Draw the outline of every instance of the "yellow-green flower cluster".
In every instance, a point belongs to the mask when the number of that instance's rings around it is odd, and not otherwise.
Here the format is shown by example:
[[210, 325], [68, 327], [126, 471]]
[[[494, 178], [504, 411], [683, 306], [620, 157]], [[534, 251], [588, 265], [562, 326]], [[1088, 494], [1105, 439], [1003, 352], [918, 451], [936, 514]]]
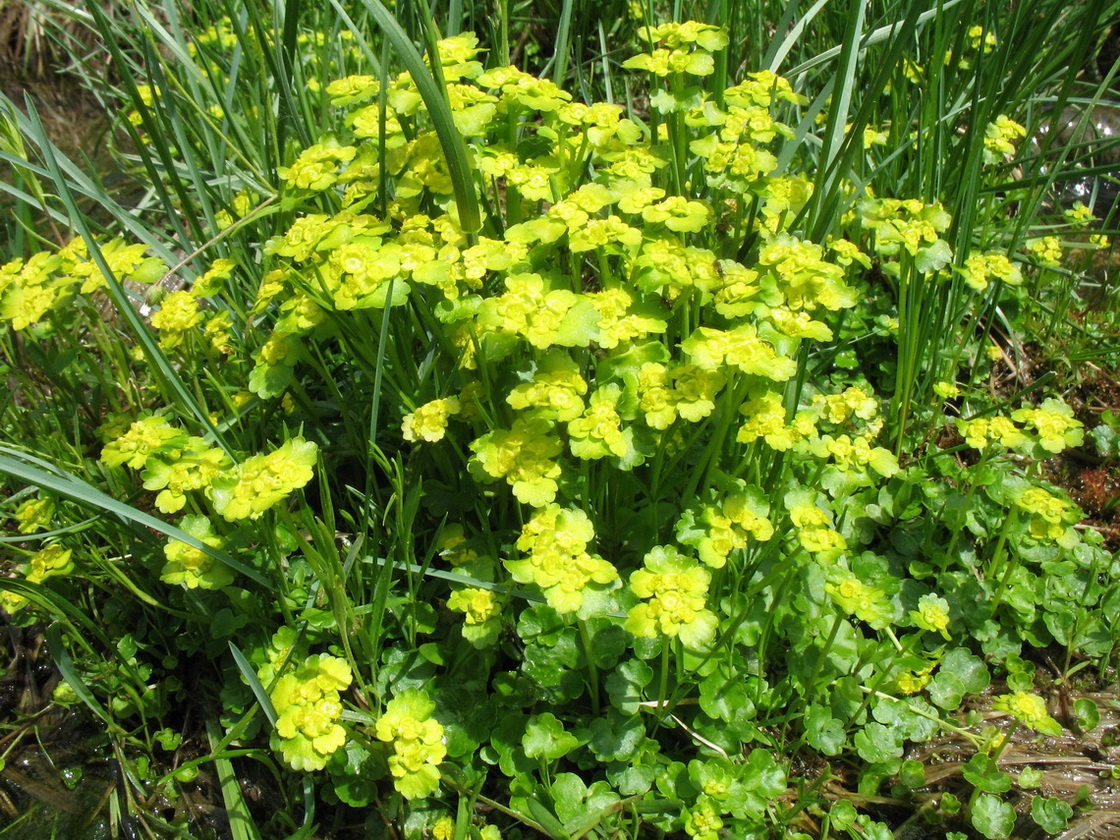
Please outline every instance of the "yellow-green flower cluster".
[[[67, 574], [73, 570], [72, 550], [56, 543], [47, 546], [34, 553], [21, 568], [25, 580], [30, 583], [38, 584], [51, 577]], [[11, 614], [27, 605], [27, 599], [18, 593], [6, 589], [0, 592], [0, 605]]]
[[706, 608], [706, 597], [711, 579], [710, 573], [694, 559], [684, 555], [673, 545], [654, 546], [645, 556], [642, 569], [634, 571], [630, 578], [630, 590], [643, 601], [629, 610], [624, 629], [637, 636], [651, 638], [661, 635], [679, 638], [684, 645], [690, 648], [702, 648], [713, 639], [719, 623], [717, 616]]
[[[231, 584], [235, 576], [229, 566], [197, 547], [173, 538], [163, 547], [166, 561], [159, 579], [171, 585], [183, 584], [187, 588], [217, 589]], [[223, 547], [223, 539], [214, 533], [211, 521], [203, 516], [191, 515], [183, 518], [178, 525], [180, 529], [206, 545], [216, 548]]]
[[550, 421], [566, 423], [582, 416], [585, 406], [583, 398], [588, 389], [587, 383], [581, 375], [579, 367], [567, 354], [557, 352], [546, 355], [539, 365], [530, 382], [517, 385], [507, 395], [506, 401], [513, 408]]
[[999, 41], [994, 31], [987, 30], [981, 25], [974, 25], [969, 28], [968, 33], [970, 47], [974, 50], [982, 50], [984, 54], [990, 54]]
[[321, 191], [329, 188], [339, 181], [339, 167], [352, 161], [357, 153], [357, 148], [350, 146], [343, 146], [332, 139], [305, 149], [289, 167], [278, 167], [277, 172], [286, 185], [297, 189], [311, 191]]
[[54, 514], [55, 504], [52, 498], [44, 496], [39, 498], [34, 498], [24, 501], [14, 513], [14, 517], [17, 521], [17, 529], [20, 534], [30, 534], [40, 530], [44, 530], [48, 528]]
[[34, 553], [30, 558], [29, 567], [26, 578], [29, 582], [40, 582], [52, 576], [65, 574], [73, 569], [72, 551], [58, 544], [52, 544]]
[[110, 466], [119, 466], [123, 464], [137, 470], [144, 468], [149, 458], [155, 455], [164, 455], [172, 459], [177, 458], [182, 449], [187, 446], [190, 439], [186, 432], [172, 425], [165, 416], [151, 415], [134, 421], [125, 432], [103, 448], [100, 459], [104, 463]]
[[438, 545], [439, 555], [453, 566], [460, 566], [478, 559], [479, 555], [472, 547], [464, 532], [463, 526], [457, 522], [445, 526], [439, 536]]
[[832, 515], [823, 504], [821, 496], [814, 491], [803, 489], [790, 491], [785, 498], [785, 504], [796, 532], [800, 545], [822, 564], [835, 563], [848, 547], [846, 540], [833, 526]]
[[160, 331], [159, 344], [162, 349], [171, 349], [180, 345], [187, 334], [202, 323], [203, 317], [198, 300], [193, 291], [179, 290], [172, 293], [162, 300], [159, 309], [153, 312], [150, 321], [153, 327]]
[[934, 594], [927, 594], [919, 597], [917, 610], [910, 611], [909, 615], [915, 626], [927, 631], [938, 633], [948, 642], [951, 638], [948, 632], [948, 627], [950, 619], [949, 608], [949, 603], [943, 598]]
[[556, 346], [572, 347], [587, 346], [593, 338], [598, 316], [592, 300], [566, 289], [550, 290], [548, 282], [539, 273], [509, 275], [505, 281], [507, 292], [499, 297], [487, 299], [479, 312], [479, 323], [481, 327], [503, 333], [523, 336], [532, 346], [542, 350]]
[[993, 122], [988, 124], [985, 130], [984, 145], [985, 149], [984, 156], [985, 162], [992, 163], [1007, 157], [1013, 157], [1016, 152], [1016, 143], [1027, 134], [1025, 127], [1003, 115], [999, 115]]
[[936, 666], [936, 662], [923, 669], [918, 671], [904, 671], [897, 678], [897, 685], [900, 692], [905, 695], [910, 695], [915, 694], [924, 689], [932, 680], [932, 671]]
[[1078, 521], [1083, 515], [1079, 508], [1067, 499], [1057, 496], [1041, 487], [1033, 486], [1019, 490], [1014, 499], [1015, 505], [1030, 514], [1029, 527], [1030, 536], [1039, 541], [1060, 541], [1066, 536], [1070, 526]]
[[311, 481], [318, 450], [316, 445], [299, 437], [291, 439], [267, 455], [254, 455], [235, 467], [222, 449], [209, 446], [203, 438], [189, 435], [160, 415], [151, 415], [132, 422], [124, 432], [117, 433], [102, 449], [101, 461], [111, 466], [127, 465], [142, 472], [145, 489], [158, 491], [155, 504], [163, 513], [176, 513], [186, 506], [189, 492], [202, 491], [213, 503], [214, 509], [228, 521], [259, 517], [268, 509]]
[[206, 489], [225, 470], [231, 466], [231, 462], [222, 449], [208, 446], [203, 438], [190, 435], [182, 449], [154, 454], [145, 460], [142, 475], [145, 489], [160, 491], [155, 499], [157, 508], [163, 513], [175, 513], [184, 508], [188, 492]]
[[315, 443], [294, 437], [269, 454], [253, 456], [217, 479], [211, 485], [211, 496], [216, 511], [228, 521], [259, 518], [265, 511], [284, 499], [292, 492], [306, 485], [313, 478], [318, 449]]
[[[108, 285], [97, 263], [89, 259], [84, 240], [78, 239], [56, 252], [38, 252], [25, 260], [17, 259], [0, 266], [0, 320], [8, 323], [13, 330], [22, 331], [43, 320], [49, 312], [58, 308], [76, 293], [89, 294]], [[166, 272], [167, 266], [157, 258], [145, 256], [148, 247], [143, 244], [126, 245], [121, 239], [99, 244], [102, 257], [117, 280], [127, 279], [145, 285], [152, 283]]]
[[824, 435], [810, 443], [808, 449], [815, 455], [823, 459], [830, 459], [841, 471], [864, 470], [869, 467], [881, 476], [889, 478], [899, 471], [898, 461], [895, 455], [883, 447], [873, 447], [869, 438], [864, 435], [858, 435], [854, 439], [845, 433], [838, 436]]
[[444, 730], [442, 725], [431, 716], [436, 704], [424, 693], [416, 689], [410, 689], [394, 697], [388, 704], [375, 726], [376, 735], [379, 740], [393, 744], [393, 753], [387, 761], [396, 789], [408, 799], [428, 797], [437, 790], [440, 778], [438, 766], [446, 756], [446, 749], [443, 743]]
[[965, 264], [959, 270], [966, 284], [977, 291], [982, 291], [986, 289], [992, 279], [998, 280], [1010, 285], [1020, 285], [1023, 279], [1020, 269], [1009, 260], [1006, 255], [1000, 253], [973, 254], [965, 260]]
[[772, 344], [759, 336], [757, 328], [752, 324], [744, 324], [732, 330], [700, 327], [681, 344], [681, 348], [695, 365], [704, 371], [717, 371], [725, 367], [737, 368], [740, 372], [780, 382], [790, 379], [796, 371], [796, 361], [779, 353]]
[[1011, 414], [1012, 419], [1034, 429], [1038, 434], [1040, 447], [1050, 453], [1057, 454], [1068, 448], [1081, 445], [1084, 439], [1083, 424], [1074, 417], [1072, 408], [1057, 398], [1046, 398], [1038, 408], [1021, 408]]
[[912, 257], [921, 257], [917, 262], [923, 271], [937, 270], [944, 266], [952, 256], [950, 246], [939, 236], [949, 228], [951, 217], [939, 204], [925, 204], [915, 199], [896, 199], [881, 198], [866, 200], [860, 204], [863, 226], [875, 233], [875, 251], [882, 256], [890, 256], [906, 252]]
[[635, 56], [622, 63], [625, 68], [643, 70], [660, 77], [682, 74], [701, 76], [711, 75], [716, 70], [712, 53], [727, 47], [728, 39], [726, 32], [718, 27], [689, 21], [682, 23], [668, 23], [653, 27], [647, 26], [639, 30], [640, 36], [649, 43], [662, 45], [648, 53]]
[[883, 590], [866, 584], [848, 570], [836, 567], [830, 574], [824, 589], [842, 610], [873, 627], [880, 630], [890, 625], [894, 616], [894, 610]]
[[988, 417], [982, 417], [969, 420], [959, 419], [955, 421], [958, 430], [970, 447], [983, 450], [993, 443], [997, 443], [1006, 448], [1011, 449], [1029, 443], [1029, 438], [1009, 417], [995, 415]]
[[721, 835], [720, 830], [725, 826], [720, 816], [721, 812], [712, 797], [705, 795], [698, 797], [697, 802], [686, 811], [684, 826], [686, 833], [696, 840], [717, 840]]
[[637, 386], [639, 396], [639, 406], [648, 427], [661, 431], [667, 428], [679, 417], [690, 422], [697, 422], [710, 415], [715, 407], [715, 398], [726, 382], [726, 376], [718, 370], [705, 370], [695, 365], [688, 364], [669, 367], [659, 362], [645, 362], [638, 371]]
[[519, 551], [527, 552], [527, 558], [519, 560], [506, 560], [505, 565], [515, 580], [521, 583], [534, 583], [542, 589], [549, 605], [559, 613], [579, 612], [584, 605], [586, 594], [593, 583], [602, 588], [618, 580], [618, 573], [609, 562], [586, 551], [595, 537], [593, 524], [584, 511], [565, 509], [552, 504], [536, 512], [524, 526], [516, 545]]
[[556, 479], [561, 473], [561, 467], [553, 460], [563, 452], [563, 444], [552, 431], [551, 425], [546, 420], [535, 418], [527, 420], [515, 420], [510, 430], [497, 429], [473, 441], [470, 446], [475, 455], [470, 464], [471, 469], [484, 480], [504, 479], [509, 483], [516, 498], [523, 503], [538, 507], [551, 503], [555, 499], [558, 488]]
[[333, 753], [346, 743], [346, 732], [339, 722], [343, 713], [339, 693], [349, 687], [352, 677], [350, 668], [345, 660], [324, 653], [310, 656], [280, 677], [270, 691], [270, 698], [277, 715], [272, 747], [279, 750], [287, 763], [295, 770], [312, 771], [323, 768]]
[[838, 394], [818, 394], [813, 398], [812, 405], [820, 416], [821, 420], [838, 426], [849, 423], [853, 417], [865, 422], [866, 429], [872, 434], [877, 433], [881, 424], [876, 422], [879, 412], [879, 402], [863, 388], [852, 386]]
[[581, 415], [568, 422], [567, 427], [570, 450], [577, 458], [595, 460], [611, 455], [617, 458], [626, 459], [633, 453], [633, 430], [623, 427], [623, 421], [617, 407], [622, 396], [622, 387], [616, 383], [610, 383], [597, 389], [589, 398], [587, 407]]
[[[446, 298], [435, 313], [447, 323], [461, 371], [511, 358], [527, 359], [517, 383], [506, 387], [506, 403], [516, 411], [506, 429], [462, 405], [460, 419], [475, 426], [471, 472], [482, 481], [505, 479], [520, 502], [539, 507], [557, 499], [567, 453], [574, 461], [610, 459], [623, 470], [640, 464], [679, 418], [694, 423], [712, 415], [721, 391], [738, 375], [783, 383], [793, 376], [800, 343], [831, 340], [831, 329], [809, 313], [853, 306], [858, 295], [845, 281], [849, 265], [869, 262], [855, 244], [842, 240], [824, 247], [784, 231], [785, 220], [808, 200], [812, 183], [805, 177], [768, 177], [777, 159], [761, 147], [791, 133], [770, 112], [776, 105], [804, 102], [782, 78], [764, 71], [725, 91], [721, 106], [701, 98], [686, 107], [683, 121], [697, 136], [710, 178], [721, 177], [748, 201], [759, 200], [767, 219], [756, 270], [691, 244], [691, 237], [737, 215], [738, 198], [719, 207], [653, 186], [651, 175], [664, 164], [648, 135], [612, 104], [582, 104], [552, 84], [507, 66], [482, 71], [474, 38], [460, 35], [439, 45], [452, 107], [490, 190], [512, 220], [497, 237], [467, 237], [448, 203], [452, 189], [435, 134], [423, 128], [422, 100], [406, 73], [390, 82], [384, 157], [375, 148], [383, 139], [360, 128], [380, 107], [367, 104], [379, 90], [372, 77], [353, 76], [328, 86], [333, 105], [350, 110], [350, 131], [309, 150], [299, 166], [337, 182], [343, 211], [303, 215], [264, 248], [278, 267], [267, 273], [252, 312], [278, 311], [274, 333], [258, 351], [249, 388], [266, 399], [284, 394], [314, 337], [310, 330], [324, 313], [401, 304], [412, 288], [429, 287]], [[689, 22], [646, 30], [656, 49], [698, 60], [726, 44], [726, 34], [712, 27]], [[407, 439], [438, 439], [454, 403], [438, 401], [410, 412], [402, 428]], [[790, 423], [769, 421], [758, 432], [779, 447], [814, 432], [806, 415]], [[665, 344], [646, 340], [665, 331], [678, 306], [697, 313], [678, 353]], [[377, 217], [363, 212], [377, 192], [381, 173], [396, 179], [395, 200]], [[504, 122], [526, 136], [516, 149], [488, 126]], [[564, 351], [579, 348], [597, 354], [604, 364], [589, 366]], [[308, 302], [315, 318], [291, 319]], [[591, 172], [581, 183], [570, 177], [576, 171]], [[441, 197], [422, 207], [423, 195]], [[287, 170], [289, 187], [300, 179]]]
[[491, 590], [477, 587], [469, 587], [454, 591], [448, 600], [447, 605], [449, 609], [464, 614], [463, 637], [477, 647], [492, 643], [497, 637], [501, 624], [500, 620], [503, 608], [502, 600]]
[[445, 435], [449, 418], [460, 413], [460, 404], [458, 398], [450, 397], [431, 401], [420, 406], [414, 411], [406, 415], [402, 423], [402, 432], [405, 440], [411, 442], [421, 440], [431, 443], [441, 441]]
[[768, 391], [744, 403], [739, 409], [746, 419], [739, 429], [736, 440], [742, 443], [751, 443], [762, 438], [770, 448], [780, 451], [788, 451], [797, 443], [816, 434], [816, 418], [813, 411], [799, 411], [792, 422], [787, 422], [783, 396], [778, 392]]
[[1029, 256], [1042, 266], [1053, 267], [1059, 266], [1062, 261], [1062, 254], [1061, 241], [1055, 236], [1050, 235], [1028, 240], [1026, 247]]
[[1060, 725], [1048, 712], [1047, 706], [1044, 700], [1036, 694], [1025, 692], [1016, 692], [1011, 694], [999, 695], [993, 701], [993, 708], [1009, 713], [1017, 721], [1043, 734], [1056, 737], [1062, 735], [1062, 729]]
[[767, 269], [768, 275], [763, 284], [781, 294], [784, 306], [793, 311], [806, 310], [811, 312], [820, 307], [834, 311], [854, 306], [856, 299], [855, 291], [844, 282], [845, 269], [841, 266], [825, 259], [826, 252], [823, 246], [783, 233], [778, 233], [759, 252], [759, 267]]
[[769, 517], [769, 505], [757, 488], [750, 488], [743, 491], [729, 494], [718, 503], [702, 507], [698, 515], [690, 511], [686, 513], [678, 524], [678, 538], [685, 544], [696, 548], [700, 561], [713, 568], [723, 568], [732, 552], [745, 548], [753, 541], [766, 542], [773, 536], [774, 529]]

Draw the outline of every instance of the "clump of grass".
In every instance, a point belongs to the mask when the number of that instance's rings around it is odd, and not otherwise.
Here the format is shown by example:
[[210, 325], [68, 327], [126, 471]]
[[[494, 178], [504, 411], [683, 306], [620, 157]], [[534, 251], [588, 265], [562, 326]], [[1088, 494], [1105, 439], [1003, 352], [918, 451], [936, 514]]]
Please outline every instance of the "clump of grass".
[[[1115, 661], [1116, 562], [1064, 492], [1042, 480], [1041, 463], [1083, 442], [1083, 427], [1063, 400], [1042, 390], [996, 395], [986, 388], [1016, 296], [1063, 263], [1057, 232], [1038, 223], [1045, 181], [1031, 176], [1024, 121], [1041, 101], [1068, 99], [1076, 51], [1033, 49], [1056, 24], [1083, 33], [1103, 12], [1046, 2], [1031, 15], [962, 2], [949, 11], [895, 2], [874, 16], [862, 5], [746, 20], [725, 9], [718, 24], [661, 20], [637, 4], [626, 21], [591, 26], [563, 4], [552, 59], [534, 75], [504, 64], [517, 13], [502, 7], [489, 55], [460, 18], [394, 17], [375, 0], [355, 8], [277, 9], [275, 19], [233, 4], [90, 19], [122, 73], [114, 96], [135, 151], [124, 159], [148, 188], [138, 207], [125, 207], [50, 145], [34, 112], [19, 122], [37, 158], [6, 157], [51, 190], [8, 192], [76, 231], [65, 247], [32, 248], [0, 269], [3, 362], [18, 399], [4, 408], [13, 576], [0, 582], [4, 606], [16, 616], [52, 615], [51, 645], [68, 685], [59, 702], [83, 703], [110, 730], [122, 755], [152, 755], [188, 696], [205, 699], [209, 753], [182, 769], [212, 760], [244, 836], [336, 831], [367, 818], [410, 837], [620, 834], [890, 836], [880, 791], [950, 830], [1010, 835], [1012, 777], [998, 764], [1010, 738], [971, 719], [968, 707], [996, 679], [1008, 685], [998, 707], [1020, 726], [1053, 735], [1037, 651], [1062, 650], [1061, 678]], [[952, 731], [976, 752], [962, 771], [964, 797], [931, 800], [907, 749]], [[289, 803], [258, 828], [231, 780], [235, 755], [253, 755], [280, 778]], [[850, 802], [828, 794], [829, 772], [798, 781], [794, 765], [846, 765]], [[1052, 833], [1069, 817], [1059, 800], [1043, 798], [1034, 822]], [[602, 49], [608, 29], [635, 35], [626, 56]], [[78, 212], [80, 196], [96, 198], [110, 222]], [[172, 784], [171, 769], [135, 780], [139, 788]], [[741, 33], [774, 24], [774, 38], [747, 43]], [[207, 12], [212, 25], [193, 36], [188, 15]], [[183, 663], [210, 663], [188, 687]]]

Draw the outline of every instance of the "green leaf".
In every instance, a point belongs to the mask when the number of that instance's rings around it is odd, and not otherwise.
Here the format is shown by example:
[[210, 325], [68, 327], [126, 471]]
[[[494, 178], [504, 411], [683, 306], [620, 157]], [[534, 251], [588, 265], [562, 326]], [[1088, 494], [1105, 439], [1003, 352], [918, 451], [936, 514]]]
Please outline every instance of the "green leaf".
[[874, 764], [884, 763], [894, 758], [900, 758], [903, 753], [903, 747], [901, 735], [881, 724], [872, 722], [856, 734], [853, 740], [858, 753], [864, 760]]
[[929, 740], [940, 730], [937, 720], [937, 710], [920, 697], [912, 697], [905, 700], [893, 698], [880, 698], [872, 708], [874, 718], [879, 722], [900, 733], [904, 739], [919, 742]]
[[585, 802], [587, 794], [587, 787], [579, 776], [571, 773], [561, 773], [556, 776], [550, 788], [554, 803], [556, 816], [564, 823], [581, 818], [585, 812]]
[[741, 778], [744, 785], [749, 789], [757, 792], [768, 799], [773, 799], [785, 792], [787, 783], [786, 771], [775, 759], [771, 751], [759, 748], [752, 750], [744, 767]]
[[1114, 427], [1102, 424], [1088, 431], [1088, 437], [1092, 442], [1098, 456], [1102, 458], [1114, 458], [1120, 455], [1120, 432]]
[[248, 381], [248, 388], [251, 392], [264, 399], [274, 399], [282, 396], [294, 380], [294, 367], [286, 364], [272, 365], [258, 362], [250, 373]]
[[630, 761], [637, 752], [645, 737], [645, 726], [638, 715], [625, 716], [612, 709], [606, 718], [595, 718], [589, 728], [588, 747], [601, 761]]
[[640, 796], [646, 793], [651, 789], [654, 779], [654, 768], [644, 765], [638, 766], [630, 765], [613, 777], [608, 769], [608, 776], [618, 791], [623, 797]]
[[606, 689], [612, 705], [625, 714], [633, 714], [638, 711], [642, 697], [642, 689], [652, 681], [654, 673], [651, 667], [641, 660], [633, 659], [621, 664], [606, 680]]
[[937, 674], [927, 687], [931, 700], [942, 709], [951, 710], [958, 708], [966, 695], [978, 693], [988, 686], [990, 677], [987, 667], [982, 660], [963, 648], [958, 648], [949, 652], [944, 658]]
[[[590, 655], [596, 667], [604, 671], [613, 669], [621, 655], [626, 651], [628, 636], [619, 624], [607, 623], [598, 629], [593, 629]], [[592, 621], [588, 622], [589, 627], [593, 628], [599, 621]], [[585, 591], [585, 599], [588, 597]]]
[[903, 785], [912, 790], [915, 790], [925, 786], [926, 782], [925, 771], [924, 765], [920, 761], [913, 759], [904, 761], [899, 771], [899, 778]]
[[275, 727], [278, 718], [267, 689], [260, 683], [256, 671], [232, 639], [229, 643], [230, 650], [238, 669], [260, 705], [270, 724]]
[[1101, 717], [1100, 712], [1095, 702], [1089, 698], [1083, 697], [1075, 701], [1073, 705], [1073, 710], [1076, 716], [1078, 728], [1083, 732], [1090, 732], [1099, 725]]
[[112, 730], [118, 730], [117, 726], [112, 718], [102, 705], [92, 694], [73, 666], [72, 660], [62, 642], [61, 633], [58, 624], [51, 624], [46, 629], [44, 634], [51, 656], [63, 679], [83, 703]]
[[555, 715], [548, 712], [531, 717], [522, 738], [522, 745], [526, 755], [531, 758], [542, 758], [549, 762], [557, 760], [579, 745], [579, 740], [573, 735], [565, 731], [563, 725]]
[[962, 773], [967, 781], [984, 792], [994, 794], [1006, 792], [1012, 785], [1012, 777], [1007, 773], [999, 769], [996, 761], [989, 756], [979, 752], [971, 758], [962, 768]]
[[1000, 840], [1009, 836], [1014, 827], [1015, 821], [1015, 812], [1012, 806], [996, 797], [988, 794], [981, 794], [972, 807], [971, 820], [973, 827], [990, 840]]
[[806, 738], [810, 745], [819, 750], [826, 755], [833, 756], [840, 754], [844, 746], [846, 740], [843, 726], [840, 721], [832, 717], [828, 708], [821, 706], [811, 706], [808, 714], [805, 719], [805, 726]]
[[526, 756], [521, 746], [521, 742], [526, 730], [527, 718], [520, 714], [507, 713], [499, 718], [500, 722], [491, 735], [491, 743], [499, 757], [499, 767], [502, 773], [513, 779], [527, 778], [536, 767], [536, 763]]
[[702, 710], [710, 717], [727, 722], [753, 718], [757, 711], [748, 694], [747, 689], [740, 675], [728, 678], [720, 669], [712, 673], [701, 682], [699, 703]]
[[334, 792], [338, 795], [339, 799], [352, 807], [366, 807], [377, 797], [378, 780], [386, 774], [387, 766], [383, 758], [379, 763], [370, 751], [364, 746], [354, 741], [348, 741], [343, 749], [336, 751], [328, 765]]
[[1073, 813], [1073, 808], [1064, 800], [1050, 797], [1034, 796], [1031, 801], [1031, 817], [1042, 829], [1051, 834], [1057, 834], [1065, 829], [1069, 819]]
[[829, 815], [832, 827], [843, 831], [853, 826], [858, 816], [857, 808], [848, 800], [837, 800], [829, 810]]
[[[260, 835], [253, 817], [243, 796], [236, 772], [230, 760], [223, 755], [215, 754], [214, 762], [230, 827], [230, 834], [233, 840], [260, 840]], [[208, 739], [212, 750], [216, 750], [220, 741], [218, 724], [209, 718], [206, 722]]]
[[555, 840], [568, 840], [569, 835], [563, 824], [545, 805], [537, 796], [531, 796], [525, 803], [532, 816], [536, 820], [547, 835]]

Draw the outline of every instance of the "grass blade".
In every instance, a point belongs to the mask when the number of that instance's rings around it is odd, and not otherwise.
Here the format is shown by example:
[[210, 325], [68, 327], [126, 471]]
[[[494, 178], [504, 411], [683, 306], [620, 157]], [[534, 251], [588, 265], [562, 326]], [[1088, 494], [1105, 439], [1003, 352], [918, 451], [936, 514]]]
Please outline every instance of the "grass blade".
[[230, 641], [229, 646], [235, 662], [242, 676], [246, 681], [261, 707], [270, 724], [275, 727], [278, 717], [267, 691], [258, 679], [254, 668], [234, 642]]
[[[237, 775], [230, 759], [216, 755], [213, 759], [228, 817], [232, 840], [260, 840], [261, 836], [253, 819], [243, 796]], [[208, 739], [213, 750], [220, 740], [217, 726], [213, 720], [208, 719], [206, 723]]]

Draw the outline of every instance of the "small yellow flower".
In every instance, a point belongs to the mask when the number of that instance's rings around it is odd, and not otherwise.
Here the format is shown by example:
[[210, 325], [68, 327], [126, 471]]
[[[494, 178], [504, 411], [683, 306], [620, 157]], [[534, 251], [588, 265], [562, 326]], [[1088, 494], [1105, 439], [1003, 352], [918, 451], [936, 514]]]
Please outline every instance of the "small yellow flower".
[[630, 580], [630, 590], [644, 601], [629, 611], [625, 629], [636, 636], [651, 638], [659, 634], [678, 637], [687, 647], [698, 648], [707, 644], [714, 636], [719, 624], [717, 616], [705, 608], [707, 593], [711, 578], [710, 573], [693, 559], [682, 554], [673, 546], [656, 546], [645, 555], [643, 567], [632, 574]]
[[446, 756], [446, 748], [443, 743], [444, 727], [430, 716], [436, 707], [426, 694], [416, 689], [410, 689], [392, 698], [374, 727], [378, 740], [392, 743], [394, 754], [387, 760], [398, 791], [408, 799], [428, 797], [437, 790], [440, 778], [438, 766]]
[[897, 684], [900, 692], [906, 695], [912, 695], [922, 690], [932, 679], [932, 675], [928, 674], [918, 675], [911, 672], [904, 672], [898, 677]]
[[432, 443], [442, 440], [445, 435], [449, 417], [460, 413], [460, 404], [458, 398], [452, 397], [435, 400], [420, 406], [413, 412], [406, 415], [402, 423], [402, 432], [405, 440], [411, 442], [421, 440]]
[[1057, 398], [1048, 398], [1037, 408], [1026, 407], [1012, 412], [1012, 419], [1036, 430], [1039, 436], [1039, 445], [1048, 452], [1056, 454], [1067, 448], [1081, 445], [1084, 439], [1083, 424], [1073, 416], [1073, 409]]
[[1025, 692], [1017, 692], [996, 697], [993, 703], [994, 708], [1008, 713], [1018, 721], [1043, 734], [1054, 736], [1061, 735], [1062, 729], [1059, 723], [1049, 715], [1045, 701], [1036, 694]]
[[316, 444], [296, 436], [267, 455], [252, 456], [225, 475], [215, 480], [210, 487], [215, 510], [228, 521], [259, 518], [266, 510], [284, 499], [292, 492], [306, 485], [313, 478], [318, 449]]
[[19, 508], [15, 511], [14, 516], [18, 523], [17, 530], [22, 534], [29, 534], [49, 527], [55, 506], [54, 500], [48, 497], [30, 499], [22, 503]]
[[949, 617], [949, 604], [945, 599], [933, 594], [927, 594], [919, 598], [917, 611], [910, 611], [910, 617], [916, 626], [924, 630], [939, 633], [946, 641], [951, 640], [948, 631]]
[[131, 469], [142, 469], [150, 456], [157, 454], [177, 454], [188, 442], [189, 437], [186, 432], [171, 425], [165, 416], [152, 415], [133, 422], [126, 432], [105, 446], [100, 457], [101, 461], [110, 466], [118, 466], [126, 463]]

